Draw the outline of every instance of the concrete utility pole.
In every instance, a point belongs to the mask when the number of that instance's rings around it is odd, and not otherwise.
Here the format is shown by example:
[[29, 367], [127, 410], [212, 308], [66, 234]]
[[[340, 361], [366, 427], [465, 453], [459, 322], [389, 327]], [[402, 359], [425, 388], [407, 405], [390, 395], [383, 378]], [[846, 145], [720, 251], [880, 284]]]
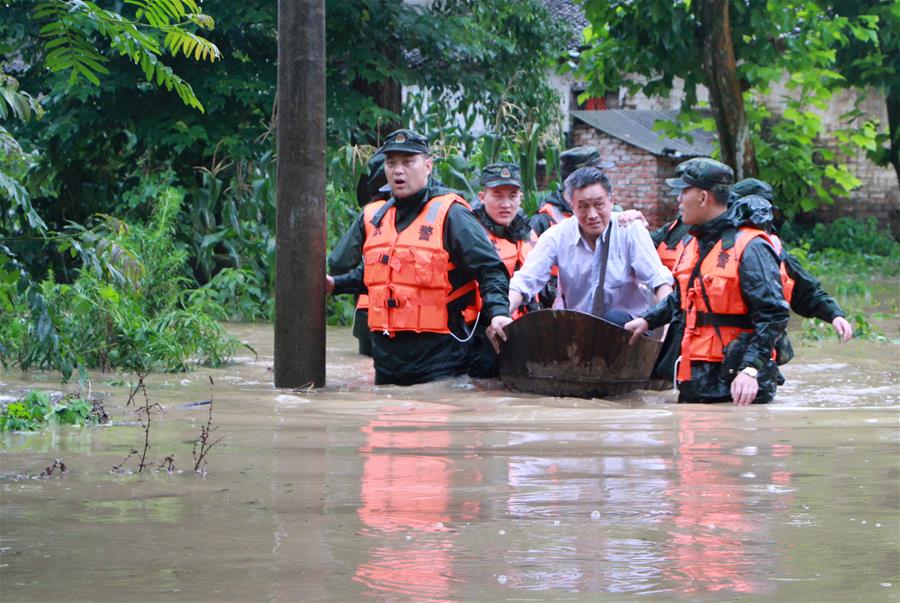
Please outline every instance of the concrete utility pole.
[[325, 191], [325, 21], [324, 0], [278, 0], [277, 157], [277, 215], [275, 345], [274, 377], [276, 387], [323, 386], [325, 381], [325, 256], [326, 234]]

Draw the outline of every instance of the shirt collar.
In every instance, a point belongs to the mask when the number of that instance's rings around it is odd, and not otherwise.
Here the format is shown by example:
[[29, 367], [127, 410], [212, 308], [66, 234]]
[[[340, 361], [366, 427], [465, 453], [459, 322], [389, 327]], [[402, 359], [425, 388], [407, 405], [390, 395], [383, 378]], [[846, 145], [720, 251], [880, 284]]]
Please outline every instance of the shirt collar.
[[[586, 248], [590, 249], [590, 246], [584, 238], [579, 225], [575, 216], [573, 216], [567, 219], [575, 221], [575, 237], [573, 241], [573, 246], [577, 246], [579, 242], [583, 241]], [[607, 226], [596, 242], [603, 244], [605, 242], [613, 226], [614, 218], [612, 216]]]

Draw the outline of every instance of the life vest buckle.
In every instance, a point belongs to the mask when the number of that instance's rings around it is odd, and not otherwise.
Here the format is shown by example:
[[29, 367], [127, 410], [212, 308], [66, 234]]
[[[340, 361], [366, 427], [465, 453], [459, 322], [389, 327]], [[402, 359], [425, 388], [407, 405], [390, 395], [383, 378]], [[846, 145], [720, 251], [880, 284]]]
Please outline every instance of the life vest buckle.
[[400, 301], [396, 299], [392, 298], [390, 298], [386, 300], [386, 306], [389, 308], [398, 308], [400, 305]]
[[388, 266], [390, 258], [387, 254], [383, 254], [380, 259], [379, 262], [383, 264]]

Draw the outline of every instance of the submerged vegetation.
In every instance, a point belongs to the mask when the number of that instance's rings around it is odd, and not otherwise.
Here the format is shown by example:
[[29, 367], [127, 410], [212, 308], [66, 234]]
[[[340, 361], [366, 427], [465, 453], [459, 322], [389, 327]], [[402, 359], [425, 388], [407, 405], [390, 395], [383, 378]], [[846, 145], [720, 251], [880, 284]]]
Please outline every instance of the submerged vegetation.
[[22, 400], [7, 404], [0, 414], [0, 431], [36, 431], [54, 425], [90, 426], [109, 422], [102, 403], [96, 399], [84, 398], [76, 394], [69, 394], [53, 401], [47, 393], [32, 389]]

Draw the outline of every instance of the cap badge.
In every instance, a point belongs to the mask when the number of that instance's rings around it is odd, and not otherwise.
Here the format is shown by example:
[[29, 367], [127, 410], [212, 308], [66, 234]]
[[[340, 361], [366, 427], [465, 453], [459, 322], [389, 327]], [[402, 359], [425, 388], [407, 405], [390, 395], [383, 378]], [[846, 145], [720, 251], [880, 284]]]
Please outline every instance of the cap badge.
[[508, 178], [511, 176], [511, 172], [510, 172], [509, 168], [502, 168], [501, 173], [501, 177]]
[[403, 143], [406, 142], [407, 138], [406, 137], [403, 133], [398, 133], [395, 138], [395, 142], [399, 143]]

